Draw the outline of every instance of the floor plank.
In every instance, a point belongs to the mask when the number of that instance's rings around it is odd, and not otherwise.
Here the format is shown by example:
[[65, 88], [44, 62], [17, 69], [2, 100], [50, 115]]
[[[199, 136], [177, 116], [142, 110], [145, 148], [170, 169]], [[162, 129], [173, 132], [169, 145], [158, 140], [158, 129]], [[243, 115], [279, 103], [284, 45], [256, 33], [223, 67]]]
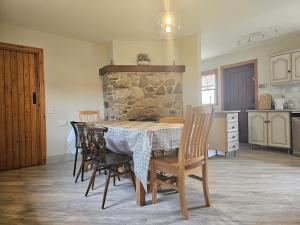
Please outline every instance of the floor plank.
[[[190, 217], [189, 221], [184, 221], [181, 216], [179, 207], [178, 194], [162, 193], [158, 194], [158, 204], [154, 205], [149, 204], [142, 207], [136, 207], [134, 190], [130, 179], [123, 178], [115, 188], [111, 183], [108, 193], [105, 210], [101, 210], [101, 202], [104, 184], [104, 176], [98, 176], [96, 180], [96, 189], [92, 191], [88, 197], [84, 197], [84, 193], [87, 186], [87, 181], [75, 184], [72, 176], [73, 156], [69, 155], [48, 158], [48, 165], [1, 172], [0, 176], [0, 224], [35, 224], [39, 225], [50, 224], [156, 224], [160, 225], [171, 224], [251, 225], [256, 224], [288, 225], [300, 224], [300, 158], [282, 152], [263, 150], [254, 150], [242, 149], [236, 157], [215, 157], [209, 160], [209, 184], [211, 195], [212, 207], [205, 208], [205, 203], [200, 182], [191, 178], [186, 179], [187, 204], [189, 209]], [[151, 196], [147, 194], [148, 201]]]

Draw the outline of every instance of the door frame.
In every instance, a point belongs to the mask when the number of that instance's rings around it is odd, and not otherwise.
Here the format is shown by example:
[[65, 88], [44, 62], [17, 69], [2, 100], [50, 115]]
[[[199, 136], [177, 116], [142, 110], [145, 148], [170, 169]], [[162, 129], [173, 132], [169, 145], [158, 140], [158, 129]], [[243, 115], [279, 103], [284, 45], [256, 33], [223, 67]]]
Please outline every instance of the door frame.
[[252, 59], [254, 60], [250, 60], [237, 63], [226, 65], [222, 65], [221, 68], [221, 92], [220, 90], [221, 96], [221, 109], [224, 110], [224, 70], [227, 69], [237, 67], [239, 66], [253, 64], [254, 66], [254, 81], [255, 99], [255, 107], [257, 107], [258, 101], [258, 80], [257, 63], [257, 59]]
[[36, 69], [38, 78], [38, 83], [37, 87], [39, 95], [38, 98], [39, 98], [37, 110], [38, 110], [38, 115], [37, 119], [38, 123], [38, 146], [40, 147], [41, 155], [41, 164], [45, 164], [46, 162], [46, 133], [45, 112], [45, 89], [44, 72], [44, 68], [43, 49], [39, 48], [31, 47], [20, 45], [13, 44], [0, 42], [0, 48], [5, 50], [18, 51], [24, 52], [31, 53], [35, 54], [37, 59], [37, 65]]

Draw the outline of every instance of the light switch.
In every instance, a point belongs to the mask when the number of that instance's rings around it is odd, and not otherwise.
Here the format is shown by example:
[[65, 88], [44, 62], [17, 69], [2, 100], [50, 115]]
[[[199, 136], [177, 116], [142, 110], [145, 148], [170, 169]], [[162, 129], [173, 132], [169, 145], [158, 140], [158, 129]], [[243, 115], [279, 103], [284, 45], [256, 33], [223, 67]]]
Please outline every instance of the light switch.
[[47, 112], [47, 114], [54, 114], [55, 112], [54, 108], [52, 107], [48, 107]]

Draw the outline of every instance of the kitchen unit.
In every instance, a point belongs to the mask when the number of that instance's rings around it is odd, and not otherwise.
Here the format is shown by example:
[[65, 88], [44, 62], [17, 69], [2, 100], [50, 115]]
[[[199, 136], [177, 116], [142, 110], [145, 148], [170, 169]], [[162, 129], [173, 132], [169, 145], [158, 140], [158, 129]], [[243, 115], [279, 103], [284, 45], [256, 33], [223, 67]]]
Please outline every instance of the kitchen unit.
[[208, 142], [209, 144], [209, 149], [212, 150], [220, 151], [224, 152], [226, 157], [228, 152], [232, 152], [237, 153], [236, 152], [239, 148], [239, 137], [238, 112], [241, 112], [239, 111], [221, 111], [219, 112], [215, 112], [214, 118], [209, 136]]
[[248, 117], [249, 143], [258, 145], [269, 146], [284, 148], [288, 149], [289, 152], [292, 146], [291, 143], [291, 111], [287, 110], [248, 110]]
[[293, 51], [295, 52], [284, 53], [279, 55], [271, 56], [270, 59], [270, 78], [271, 84], [277, 84], [296, 81], [300, 81], [300, 51]]

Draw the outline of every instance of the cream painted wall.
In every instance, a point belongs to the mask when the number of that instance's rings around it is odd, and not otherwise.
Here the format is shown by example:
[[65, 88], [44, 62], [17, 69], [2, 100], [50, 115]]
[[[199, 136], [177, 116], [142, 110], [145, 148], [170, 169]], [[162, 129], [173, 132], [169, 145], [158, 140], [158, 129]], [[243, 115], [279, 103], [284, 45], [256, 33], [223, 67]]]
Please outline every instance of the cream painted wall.
[[[78, 119], [78, 115], [79, 109], [99, 109], [103, 115], [102, 83], [98, 75], [98, 69], [102, 66], [108, 64], [107, 55], [109, 51], [107, 45], [103, 44], [98, 44], [40, 32], [2, 24], [0, 27], [0, 41], [4, 42], [42, 48], [44, 49], [44, 59], [46, 103], [46, 124], [47, 146], [47, 156], [59, 155], [67, 153], [66, 137], [70, 129], [69, 123], [67, 126], [60, 126], [56, 123], [61, 120], [69, 121]], [[54, 109], [54, 113], [48, 113], [52, 108]]]
[[[256, 59], [258, 60], [258, 84], [267, 84], [267, 88], [259, 89], [259, 94], [266, 93], [272, 93], [272, 88], [270, 84], [269, 68], [269, 59], [270, 55], [292, 50], [300, 49], [300, 37], [299, 33], [291, 34], [279, 37], [269, 40], [267, 40], [263, 43], [255, 47], [249, 48], [245, 50], [231, 54], [229, 54], [201, 61], [201, 71], [204, 71], [217, 68], [219, 77], [220, 78], [220, 66], [227, 65], [249, 60]], [[219, 90], [218, 103], [222, 102], [221, 101], [221, 94]], [[221, 85], [218, 81], [218, 89], [221, 90]], [[220, 104], [219, 106], [216, 108], [220, 108]]]
[[151, 65], [169, 65], [173, 64], [173, 60], [177, 61], [178, 57], [177, 48], [177, 44], [175, 40], [159, 40], [155, 41], [112, 41], [112, 50], [113, 54], [112, 55], [114, 62], [114, 64], [119, 65], [136, 65], [136, 57], [138, 53], [147, 53], [151, 59]]
[[186, 66], [186, 71], [183, 75], [183, 92], [184, 108], [188, 105], [200, 105], [201, 93], [200, 89], [201, 83], [200, 85], [201, 79], [200, 75], [201, 67], [201, 44], [199, 36], [190, 36], [178, 39], [178, 52], [179, 64], [182, 64]]

